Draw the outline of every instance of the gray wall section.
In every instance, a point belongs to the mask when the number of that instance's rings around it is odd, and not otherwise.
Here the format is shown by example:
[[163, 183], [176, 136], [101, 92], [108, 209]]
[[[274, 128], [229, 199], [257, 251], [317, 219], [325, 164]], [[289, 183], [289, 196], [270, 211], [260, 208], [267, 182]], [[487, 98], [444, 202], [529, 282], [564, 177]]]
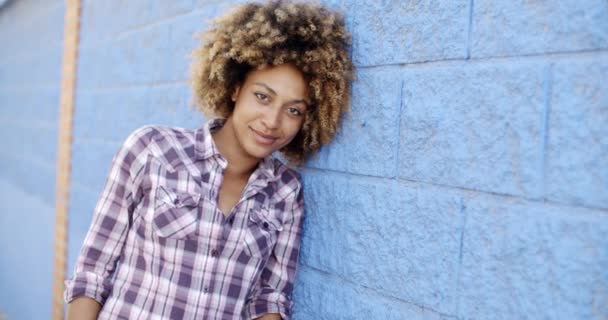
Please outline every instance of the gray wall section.
[[[307, 215], [294, 297], [297, 319], [608, 319], [608, 86], [608, 4], [604, 1], [504, 2], [463, 0], [430, 2], [325, 0], [324, 4], [345, 11], [348, 29], [353, 33], [352, 57], [358, 68], [351, 108], [336, 139], [303, 167]], [[161, 124], [195, 128], [205, 121], [202, 116], [190, 108], [191, 95], [188, 83], [189, 52], [198, 44], [192, 34], [208, 26], [208, 20], [240, 1], [83, 1], [74, 130], [67, 272], [71, 273], [114, 153], [129, 133], [143, 124]], [[0, 97], [3, 140], [10, 142], [1, 158], [3, 208], [0, 243], [3, 292], [26, 292], [31, 287], [50, 298], [50, 247], [54, 178], [63, 4], [42, 4], [21, 0], [0, 9], [0, 56]], [[13, 246], [17, 239], [48, 261], [48, 277], [42, 276], [35, 287], [15, 280], [35, 258], [26, 258]], [[23, 310], [9, 308], [26, 303], [22, 295], [2, 294], [0, 308], [11, 319], [32, 318]], [[15, 220], [24, 224], [14, 229]]]
[[63, 22], [65, 9], [63, 1], [40, 1], [21, 0], [10, 1], [0, 8], [0, 135], [2, 142], [2, 151], [0, 155], [0, 314], [9, 319], [48, 319], [51, 314], [51, 307], [53, 260], [53, 241], [57, 139], [58, 109], [60, 93], [61, 61], [63, 42]]

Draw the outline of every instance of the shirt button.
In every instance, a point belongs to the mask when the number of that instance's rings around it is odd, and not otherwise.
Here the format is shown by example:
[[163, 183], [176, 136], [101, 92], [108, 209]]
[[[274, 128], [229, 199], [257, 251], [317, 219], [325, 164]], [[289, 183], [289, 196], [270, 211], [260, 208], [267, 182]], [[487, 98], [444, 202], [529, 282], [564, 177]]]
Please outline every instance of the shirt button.
[[173, 204], [177, 205], [179, 203], [179, 199], [177, 198], [173, 200]]
[[264, 222], [263, 225], [264, 229], [268, 229], [269, 226], [267, 222]]
[[208, 292], [209, 291], [208, 287], [204, 287], [204, 292]]
[[211, 253], [211, 254], [213, 257], [217, 257], [218, 253], [219, 252], [215, 249], [213, 249]]
[[234, 217], [232, 217], [229, 219], [229, 223], [232, 224], [234, 223]]

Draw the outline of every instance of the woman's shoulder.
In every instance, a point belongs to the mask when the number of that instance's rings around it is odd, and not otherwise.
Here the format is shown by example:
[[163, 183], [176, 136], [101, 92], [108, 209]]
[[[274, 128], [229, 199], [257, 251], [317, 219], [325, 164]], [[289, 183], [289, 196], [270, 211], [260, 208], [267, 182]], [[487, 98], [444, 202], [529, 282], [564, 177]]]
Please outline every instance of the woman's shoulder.
[[156, 138], [160, 136], [172, 136], [176, 137], [189, 136], [194, 135], [196, 130], [176, 126], [172, 126], [157, 124], [147, 124], [139, 127], [133, 130], [130, 135], [141, 136], [146, 136], [150, 138]]
[[[144, 159], [144, 155], [150, 155], [156, 158], [163, 158], [169, 154], [187, 154], [189, 157], [191, 152], [185, 152], [193, 150], [189, 147], [194, 143], [196, 131], [195, 130], [172, 126], [153, 124], [148, 124], [138, 127], [131, 131], [121, 146], [122, 152]], [[185, 150], [182, 153], [176, 150]]]
[[129, 142], [134, 143], [142, 143], [146, 145], [153, 141], [158, 141], [162, 140], [169, 143], [180, 142], [191, 142], [195, 135], [196, 130], [173, 126], [157, 124], [147, 124], [138, 127], [130, 132], [125, 141], [125, 143], [129, 144]]
[[279, 159], [274, 157], [272, 158], [275, 174], [276, 179], [281, 185], [285, 185], [297, 190], [301, 188], [302, 182], [301, 174], [295, 169], [289, 166]]

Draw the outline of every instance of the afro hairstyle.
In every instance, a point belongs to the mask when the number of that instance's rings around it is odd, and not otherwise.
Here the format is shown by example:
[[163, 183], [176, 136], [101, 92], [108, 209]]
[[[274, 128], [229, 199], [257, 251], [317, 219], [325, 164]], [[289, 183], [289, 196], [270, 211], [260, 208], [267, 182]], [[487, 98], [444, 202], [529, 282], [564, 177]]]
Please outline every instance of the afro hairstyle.
[[350, 101], [350, 83], [354, 78], [354, 68], [349, 55], [350, 35], [345, 27], [343, 15], [319, 5], [287, 1], [275, 0], [264, 3], [248, 3], [240, 5], [225, 15], [213, 21], [211, 28], [201, 34], [202, 45], [192, 52], [191, 81], [195, 106], [209, 116], [229, 117], [234, 109], [234, 103], [231, 99], [231, 95], [237, 85], [241, 84], [250, 70], [286, 63], [294, 64], [304, 75], [309, 87], [309, 98], [311, 102], [301, 129], [293, 140], [280, 151], [290, 163], [298, 164], [319, 150], [322, 145], [329, 143], [337, 132], [342, 114], [348, 110]]

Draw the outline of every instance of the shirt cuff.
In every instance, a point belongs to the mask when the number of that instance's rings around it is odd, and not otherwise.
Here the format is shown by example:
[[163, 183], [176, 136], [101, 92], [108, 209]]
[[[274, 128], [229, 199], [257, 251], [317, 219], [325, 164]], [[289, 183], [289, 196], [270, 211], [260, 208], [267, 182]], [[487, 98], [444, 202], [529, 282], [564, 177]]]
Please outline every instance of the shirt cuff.
[[249, 310], [250, 319], [254, 319], [262, 316], [268, 313], [279, 313], [283, 320], [291, 320], [291, 309], [293, 302], [289, 301], [285, 304], [279, 303], [275, 303], [264, 301], [254, 302], [249, 305]]
[[65, 302], [68, 303], [80, 296], [85, 296], [93, 299], [102, 305], [104, 304], [110, 292], [111, 285], [107, 282], [105, 282], [98, 276], [94, 274], [85, 272], [76, 275], [73, 279], [65, 280], [64, 282], [65, 288], [63, 297]]

